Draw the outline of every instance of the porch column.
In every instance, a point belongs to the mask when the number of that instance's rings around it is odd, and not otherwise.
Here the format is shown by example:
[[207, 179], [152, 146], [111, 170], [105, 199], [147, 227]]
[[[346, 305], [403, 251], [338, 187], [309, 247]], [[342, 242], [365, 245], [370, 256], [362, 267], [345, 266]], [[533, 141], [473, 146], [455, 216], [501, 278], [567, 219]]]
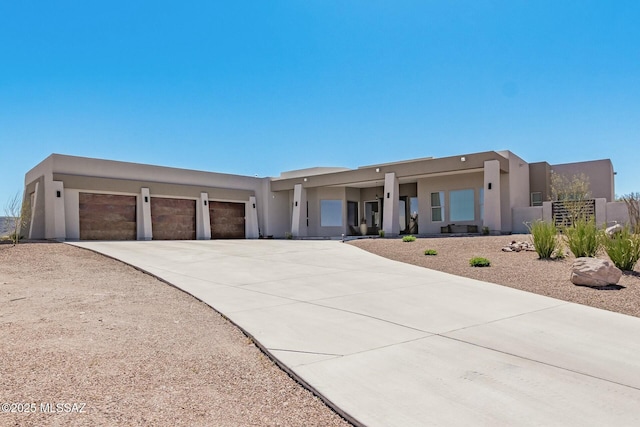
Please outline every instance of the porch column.
[[35, 239], [34, 229], [34, 225], [37, 211], [40, 207], [38, 202], [39, 198], [40, 183], [36, 181], [34, 192], [29, 196], [31, 197], [30, 202], [31, 203], [30, 208], [30, 218], [28, 235], [28, 239]]
[[292, 227], [291, 232], [294, 237], [302, 237], [307, 235], [306, 212], [306, 189], [302, 187], [302, 184], [296, 184], [294, 187], [294, 199], [293, 204]]
[[53, 217], [53, 229], [51, 235], [47, 237], [59, 240], [66, 240], [65, 210], [63, 181], [52, 181], [52, 204], [54, 216]]
[[488, 227], [491, 233], [498, 233], [502, 230], [501, 219], [501, 203], [500, 168], [500, 164], [498, 160], [484, 161], [484, 221], [483, 226]]
[[399, 182], [394, 172], [385, 173], [384, 197], [383, 212], [383, 229], [386, 236], [395, 236], [399, 234]]

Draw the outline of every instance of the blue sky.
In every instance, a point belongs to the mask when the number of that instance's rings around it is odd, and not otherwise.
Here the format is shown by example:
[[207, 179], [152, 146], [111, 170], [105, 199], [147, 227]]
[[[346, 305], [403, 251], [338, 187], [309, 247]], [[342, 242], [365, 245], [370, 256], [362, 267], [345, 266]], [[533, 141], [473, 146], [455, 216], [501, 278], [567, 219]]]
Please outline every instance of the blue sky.
[[0, 144], [3, 156], [0, 192], [2, 204], [23, 187], [24, 174], [51, 153], [57, 153], [248, 175], [275, 176], [285, 170], [316, 166], [357, 166], [430, 156], [439, 157], [507, 148], [527, 160], [554, 163], [611, 158], [617, 173], [616, 194], [639, 191], [640, 103], [640, 7], [639, 1], [358, 1], [303, 0], [166, 2], [162, 1], [21, 1], [0, 2]]

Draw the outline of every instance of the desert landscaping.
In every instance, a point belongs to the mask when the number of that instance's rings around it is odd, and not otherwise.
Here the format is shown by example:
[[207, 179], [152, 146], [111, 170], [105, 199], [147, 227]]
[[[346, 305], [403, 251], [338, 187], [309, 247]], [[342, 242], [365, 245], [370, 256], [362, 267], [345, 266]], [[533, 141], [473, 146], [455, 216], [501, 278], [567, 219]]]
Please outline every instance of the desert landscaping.
[[[0, 386], [3, 391], [2, 402], [35, 404], [36, 412], [0, 413], [0, 424], [20, 426], [70, 425], [75, 426], [112, 425], [201, 425], [234, 426], [240, 425], [339, 426], [349, 424], [284, 373], [239, 330], [211, 308], [187, 294], [129, 266], [86, 250], [59, 243], [0, 244], [0, 341]], [[573, 257], [550, 261], [539, 260], [534, 251], [505, 252], [501, 249], [513, 241], [529, 241], [528, 235], [419, 238], [410, 243], [398, 239], [360, 239], [346, 243], [391, 259], [617, 312], [640, 317], [640, 268], [624, 273], [617, 286], [593, 287], [573, 285], [568, 277]], [[43, 413], [41, 405], [76, 404], [76, 410]], [[491, 260], [491, 267], [471, 267], [468, 260], [476, 255]], [[424, 255], [425, 249], [434, 249], [437, 255]]]

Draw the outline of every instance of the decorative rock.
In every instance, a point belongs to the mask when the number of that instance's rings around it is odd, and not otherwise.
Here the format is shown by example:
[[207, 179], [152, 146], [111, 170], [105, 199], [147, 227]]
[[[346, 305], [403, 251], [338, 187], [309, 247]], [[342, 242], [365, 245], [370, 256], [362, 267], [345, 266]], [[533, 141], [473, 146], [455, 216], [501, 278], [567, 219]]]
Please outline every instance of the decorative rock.
[[597, 286], [606, 286], [612, 284], [617, 284], [623, 273], [609, 261], [595, 258], [583, 257], [579, 257], [573, 262], [571, 274], [571, 282], [576, 285]]
[[605, 229], [605, 233], [610, 237], [621, 231], [622, 231], [623, 227], [621, 224], [615, 224], [615, 225], [608, 227]]
[[520, 242], [512, 241], [510, 244], [502, 248], [502, 251], [507, 252], [533, 251], [535, 251], [534, 245], [528, 242]]

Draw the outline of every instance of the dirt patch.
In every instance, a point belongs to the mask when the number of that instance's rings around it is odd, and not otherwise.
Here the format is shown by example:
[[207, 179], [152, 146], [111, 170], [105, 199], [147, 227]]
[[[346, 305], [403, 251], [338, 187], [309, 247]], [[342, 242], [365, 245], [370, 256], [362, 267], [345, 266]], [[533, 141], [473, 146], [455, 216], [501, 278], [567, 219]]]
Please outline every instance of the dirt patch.
[[53, 243], [28, 243], [15, 246], [0, 245], [0, 390], [0, 404], [14, 403], [13, 409], [21, 413], [0, 413], [0, 425], [25, 426], [129, 426], [134, 425], [189, 426], [348, 426], [346, 422], [282, 371], [235, 327], [205, 304], [178, 290], [117, 261], [68, 245]]

